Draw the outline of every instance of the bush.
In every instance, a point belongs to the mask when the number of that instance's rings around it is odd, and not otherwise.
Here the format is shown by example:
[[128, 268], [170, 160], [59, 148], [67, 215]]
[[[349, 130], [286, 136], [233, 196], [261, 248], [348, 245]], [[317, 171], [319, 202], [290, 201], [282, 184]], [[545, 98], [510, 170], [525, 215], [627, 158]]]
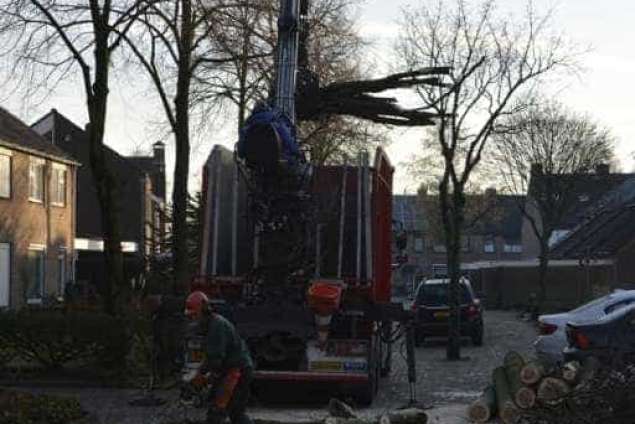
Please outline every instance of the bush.
[[47, 368], [60, 368], [70, 363], [88, 362], [109, 370], [124, 365], [129, 343], [126, 327], [123, 322], [111, 316], [101, 313], [81, 311], [66, 311], [59, 309], [30, 310], [0, 312], [0, 345], [7, 346], [21, 359], [36, 362]]
[[26, 393], [10, 393], [0, 391], [0, 424], [34, 424], [38, 423], [55, 424], [64, 424], [81, 419], [85, 415], [79, 403], [76, 399], [41, 395], [37, 396]]

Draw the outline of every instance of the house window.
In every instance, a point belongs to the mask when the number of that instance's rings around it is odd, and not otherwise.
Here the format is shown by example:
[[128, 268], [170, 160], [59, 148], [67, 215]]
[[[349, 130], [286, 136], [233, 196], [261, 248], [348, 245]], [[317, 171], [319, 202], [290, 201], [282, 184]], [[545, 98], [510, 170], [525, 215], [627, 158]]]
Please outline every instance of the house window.
[[6, 152], [0, 149], [0, 198], [11, 198], [11, 157], [10, 152]]
[[66, 273], [66, 251], [64, 248], [60, 248], [57, 259], [58, 277], [58, 296], [63, 299], [65, 292], [65, 287], [67, 282]]
[[495, 253], [496, 249], [495, 241], [493, 237], [489, 236], [491, 237], [487, 237], [484, 239], [483, 250], [484, 253]]
[[45, 251], [43, 247], [35, 246], [30, 246], [28, 252], [26, 273], [27, 279], [27, 303], [41, 303], [44, 293]]
[[66, 167], [59, 165], [54, 165], [52, 170], [51, 181], [51, 201], [53, 205], [63, 207], [66, 203]]
[[469, 252], [470, 248], [470, 241], [469, 237], [465, 236], [467, 237], [461, 237], [460, 244], [461, 242], [461, 244], [460, 248], [461, 252]]
[[30, 201], [42, 203], [44, 199], [44, 184], [45, 162], [43, 159], [37, 158], [31, 158], [30, 162], [29, 173], [29, 199]]
[[504, 252], [507, 253], [521, 253], [523, 252], [523, 248], [521, 244], [511, 244], [505, 243], [503, 247]]
[[446, 253], [446, 247], [444, 243], [440, 242], [435, 242], [433, 245], [433, 252], [438, 253]]
[[420, 253], [424, 251], [424, 242], [422, 238], [415, 238], [414, 243], [414, 248], [415, 252]]

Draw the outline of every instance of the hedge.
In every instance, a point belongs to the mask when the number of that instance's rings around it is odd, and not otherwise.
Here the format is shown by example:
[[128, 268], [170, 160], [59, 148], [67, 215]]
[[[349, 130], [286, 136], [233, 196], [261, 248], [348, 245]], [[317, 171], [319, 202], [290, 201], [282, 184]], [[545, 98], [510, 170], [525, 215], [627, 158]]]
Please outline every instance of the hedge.
[[71, 362], [88, 362], [107, 369], [119, 368], [124, 364], [129, 345], [129, 338], [126, 324], [118, 319], [102, 313], [82, 311], [71, 311], [56, 309], [25, 309], [18, 311], [9, 311], [0, 313], [0, 345], [23, 360], [34, 361], [46, 368], [61, 368]]
[[28, 393], [6, 392], [0, 391], [0, 424], [65, 424], [79, 420], [85, 416], [78, 401], [73, 398], [69, 398], [43, 395], [35, 396]]

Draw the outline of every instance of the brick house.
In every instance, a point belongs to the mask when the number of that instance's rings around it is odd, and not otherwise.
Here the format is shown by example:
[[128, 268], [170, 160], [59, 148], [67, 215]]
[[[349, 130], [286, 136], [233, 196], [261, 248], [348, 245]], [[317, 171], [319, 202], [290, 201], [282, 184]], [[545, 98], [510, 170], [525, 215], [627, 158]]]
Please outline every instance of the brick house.
[[[149, 256], [159, 252], [165, 229], [165, 205], [166, 201], [165, 184], [165, 158], [163, 142], [154, 143], [152, 156], [127, 157], [106, 146], [105, 154], [119, 180], [119, 190], [121, 210], [120, 220], [122, 235], [122, 249], [124, 253], [125, 276], [129, 281], [138, 279], [147, 269]], [[102, 283], [105, 270], [103, 258], [103, 249], [101, 213], [91, 170], [89, 165], [79, 168], [77, 183], [78, 191], [77, 206], [78, 216], [76, 225], [77, 273], [77, 281], [98, 287]], [[88, 136], [84, 130], [54, 109], [31, 126], [33, 129], [44, 137], [50, 144], [63, 151], [81, 163], [90, 164]]]
[[[467, 272], [478, 267], [485, 262], [514, 261], [522, 258], [522, 214], [518, 203], [524, 201], [524, 196], [501, 195], [490, 189], [486, 195], [490, 196], [493, 205], [490, 211], [486, 211], [465, 229], [462, 250], [462, 268]], [[436, 201], [434, 196], [398, 195], [393, 197], [393, 220], [402, 224], [408, 235], [407, 253], [408, 261], [395, 272], [395, 286], [412, 284], [415, 279], [425, 277], [444, 276], [447, 272], [447, 256], [441, 230], [431, 228], [436, 225], [425, 213], [435, 207], [432, 203]]]
[[73, 280], [73, 261], [75, 254], [76, 190], [75, 185], [78, 162], [32, 130], [25, 124], [4, 109], [0, 108], [0, 307], [18, 308], [28, 304], [40, 304], [47, 297], [61, 297], [68, 282]]

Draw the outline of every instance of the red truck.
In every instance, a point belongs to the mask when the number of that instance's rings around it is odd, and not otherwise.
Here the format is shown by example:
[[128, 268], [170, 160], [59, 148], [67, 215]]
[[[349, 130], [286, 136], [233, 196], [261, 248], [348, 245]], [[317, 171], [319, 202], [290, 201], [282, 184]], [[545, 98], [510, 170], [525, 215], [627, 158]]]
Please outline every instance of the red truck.
[[[202, 290], [211, 298], [229, 306], [231, 318], [248, 344], [256, 364], [256, 382], [318, 382], [333, 385], [334, 390], [352, 395], [361, 403], [371, 403], [382, 377], [390, 371], [392, 322], [404, 312], [401, 304], [391, 304], [392, 228], [392, 188], [393, 168], [383, 150], [378, 148], [371, 167], [368, 154], [360, 154], [355, 164], [338, 166], [315, 166], [307, 173], [304, 191], [287, 191], [280, 185], [265, 193], [254, 191], [233, 152], [221, 146], [215, 146], [203, 169], [204, 222], [200, 274], [192, 283], [191, 290]], [[259, 218], [267, 206], [283, 210], [282, 217], [265, 225]], [[267, 198], [259, 204], [258, 196]]]

